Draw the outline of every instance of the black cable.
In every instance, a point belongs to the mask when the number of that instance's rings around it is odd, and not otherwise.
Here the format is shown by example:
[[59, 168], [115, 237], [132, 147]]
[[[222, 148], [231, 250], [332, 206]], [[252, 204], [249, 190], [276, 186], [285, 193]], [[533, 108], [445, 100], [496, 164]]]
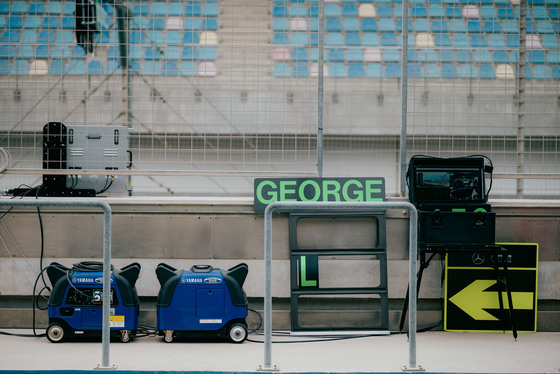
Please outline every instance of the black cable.
[[248, 308], [248, 311], [250, 311], [256, 314], [259, 318], [259, 323], [257, 327], [255, 329], [249, 330], [249, 333], [253, 333], [257, 331], [261, 328], [263, 320], [263, 319], [261, 315], [258, 311], [254, 309]]

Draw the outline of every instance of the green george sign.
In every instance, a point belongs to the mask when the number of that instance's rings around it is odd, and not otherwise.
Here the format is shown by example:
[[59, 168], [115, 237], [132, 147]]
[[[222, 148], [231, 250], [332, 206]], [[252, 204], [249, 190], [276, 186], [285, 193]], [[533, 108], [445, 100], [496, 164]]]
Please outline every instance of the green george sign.
[[278, 201], [307, 202], [323, 201], [338, 202], [372, 202], [385, 200], [385, 182], [383, 177], [362, 177], [358, 178], [256, 178], [254, 182], [254, 212], [264, 212], [268, 204]]

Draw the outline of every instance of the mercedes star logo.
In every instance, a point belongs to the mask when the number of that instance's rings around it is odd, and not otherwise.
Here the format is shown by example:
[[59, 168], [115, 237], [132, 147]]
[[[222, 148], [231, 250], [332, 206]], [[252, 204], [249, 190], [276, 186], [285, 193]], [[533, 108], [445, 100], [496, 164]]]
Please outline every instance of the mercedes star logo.
[[485, 259], [484, 255], [483, 255], [479, 252], [473, 253], [472, 260], [475, 265], [481, 265], [484, 263]]

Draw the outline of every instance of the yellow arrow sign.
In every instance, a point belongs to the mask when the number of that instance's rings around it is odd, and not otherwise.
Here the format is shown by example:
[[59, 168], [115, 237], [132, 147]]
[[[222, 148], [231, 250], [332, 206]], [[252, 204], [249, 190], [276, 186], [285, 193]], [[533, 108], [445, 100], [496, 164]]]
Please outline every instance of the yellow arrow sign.
[[[453, 303], [462, 310], [476, 320], [499, 320], [483, 309], [499, 309], [499, 305], [498, 292], [484, 291], [497, 283], [497, 280], [476, 280], [450, 298], [449, 301]], [[513, 307], [515, 309], [533, 309], [534, 303], [534, 294], [531, 292], [511, 292]], [[509, 306], [506, 292], [502, 292], [503, 307], [508, 310]]]

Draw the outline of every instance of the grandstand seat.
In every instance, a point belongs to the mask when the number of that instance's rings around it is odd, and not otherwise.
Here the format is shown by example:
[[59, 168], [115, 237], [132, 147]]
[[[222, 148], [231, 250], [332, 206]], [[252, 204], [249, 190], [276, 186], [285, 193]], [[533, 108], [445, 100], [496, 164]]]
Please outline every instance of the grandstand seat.
[[528, 34], [532, 34], [537, 33], [537, 29], [535, 24], [534, 22], [529, 20], [529, 21], [526, 22], [526, 33]]
[[446, 17], [451, 19], [454, 18], [462, 18], [462, 11], [459, 5], [448, 5], [445, 11], [445, 15]]
[[12, 59], [16, 57], [16, 50], [14, 45], [0, 45], [0, 59]]
[[[507, 19], [502, 22], [502, 32], [505, 33], [515, 34], [519, 34], [519, 28], [517, 20], [511, 19], [513, 20]], [[537, 31], [538, 29], [538, 25], [540, 24], [537, 24]]]
[[448, 47], [452, 46], [452, 42], [450, 36], [447, 34], [436, 34], [434, 40], [434, 42], [435, 46], [440, 47]]
[[439, 65], [431, 63], [432, 64], [425, 64], [425, 65], [421, 67], [421, 76], [427, 78], [441, 78], [441, 73]]
[[90, 75], [100, 75], [104, 73], [104, 67], [102, 62], [98, 60], [92, 60], [88, 63], [87, 68], [87, 74]]
[[439, 61], [439, 57], [435, 49], [423, 49], [425, 48], [418, 50], [417, 60], [421, 62], [432, 63]]
[[401, 60], [401, 54], [398, 50], [394, 49], [384, 49], [382, 52], [382, 58], [383, 62], [387, 63], [400, 62]]
[[163, 50], [162, 50], [156, 45], [150, 45], [146, 47], [144, 57], [147, 60], [158, 60], [163, 57]]
[[337, 32], [331, 32], [326, 35], [325, 41], [325, 45], [334, 46], [340, 46], [344, 44], [344, 42], [342, 34]]
[[343, 21], [343, 30], [347, 32], [356, 32], [360, 31], [360, 24], [357, 18], [345, 18]]
[[0, 5], [0, 15], [9, 15], [10, 13], [10, 3], [8, 2], [1, 2]]
[[[142, 59], [144, 55], [143, 50], [144, 52], [144, 47], [141, 45], [130, 45], [129, 48], [129, 58], [134, 60], [138, 60]], [[117, 48], [117, 53], [119, 53], [118, 49]]]
[[145, 36], [143, 32], [141, 31], [130, 31], [129, 34], [129, 43], [134, 44], [144, 44], [145, 42]]
[[360, 18], [372, 17], [376, 17], [377, 15], [375, 8], [372, 3], [367, 3], [363, 4], [360, 4], [358, 10], [358, 14]]
[[151, 60], [147, 60], [146, 62], [145, 60], [141, 66], [141, 75], [152, 76], [160, 75], [160, 67], [159, 62]]
[[492, 64], [481, 64], [480, 67], [480, 72], [479, 74], [481, 79], [495, 79], [495, 74], [494, 69]]
[[471, 54], [470, 50], [466, 49], [456, 49], [455, 52], [455, 62], [458, 63], [468, 63], [472, 61]]
[[75, 23], [75, 17], [62, 17], [61, 22], [61, 28], [67, 30], [74, 30], [76, 26]]
[[450, 19], [448, 25], [448, 29], [450, 33], [466, 33], [466, 29], [465, 22], [461, 19]]
[[398, 44], [397, 39], [394, 33], [386, 32], [381, 34], [381, 38], [380, 42], [381, 46], [397, 46]]
[[39, 29], [42, 23], [41, 17], [37, 16], [27, 16], [24, 22], [23, 28], [26, 29]]
[[210, 46], [201, 46], [199, 50], [199, 60], [207, 61], [211, 61], [216, 60], [217, 56], [215, 48]]
[[510, 6], [499, 6], [497, 9], [497, 17], [501, 19], [513, 19], [515, 18], [515, 14], [513, 10]]
[[288, 11], [288, 17], [305, 17], [306, 15], [306, 9], [305, 5], [301, 4], [294, 4], [289, 6]]
[[25, 44], [34, 45], [37, 41], [37, 35], [36, 30], [23, 30], [21, 35], [20, 42], [21, 44]]
[[389, 17], [393, 17], [393, 12], [392, 8], [390, 4], [379, 4], [377, 8], [377, 16], [378, 18]]
[[307, 49], [303, 47], [296, 47], [292, 49], [291, 54], [291, 60], [295, 62], [306, 61], [308, 61], [309, 58]]
[[170, 2], [167, 8], [167, 12], [168, 16], [175, 16], [180, 17], [184, 15], [184, 7], [182, 3], [180, 2]]
[[56, 34], [56, 43], [59, 44], [73, 44], [74, 42], [74, 34], [72, 31], [68, 30], [59, 30]]
[[133, 8], [132, 14], [139, 16], [137, 15], [145, 16], [149, 14], [149, 6], [147, 3], [143, 2], [136, 2]]
[[473, 62], [482, 64], [487, 63], [485, 64], [492, 63], [492, 57], [489, 50], [483, 49], [475, 49], [473, 53]]
[[366, 77], [375, 78], [379, 78], [383, 76], [382, 65], [378, 63], [371, 63], [366, 65], [365, 74]]
[[435, 42], [432, 34], [428, 33], [420, 33], [416, 35], [416, 46], [421, 47], [435, 47]]
[[160, 45], [164, 43], [164, 40], [163, 35], [161, 31], [151, 31], [147, 33], [147, 35], [146, 39], [147, 43], [155, 44]]
[[399, 3], [399, 1], [396, 1], [393, 8], [393, 17], [396, 18], [402, 17], [402, 4]]
[[484, 24], [484, 32], [487, 33], [494, 33], [498, 34], [501, 33], [502, 29], [500, 23], [497, 21], [486, 21]]
[[532, 78], [532, 79], [541, 80], [552, 80], [552, 74], [549, 66], [545, 65], [536, 65], [533, 67]]
[[[531, 11], [530, 16], [533, 19], [547, 19], [548, 17], [548, 12], [545, 6], [533, 6]], [[529, 19], [529, 15], [528, 13], [528, 17]]]
[[361, 30], [364, 32], [376, 32], [377, 30], [377, 24], [376, 19], [372, 18], [363, 18], [361, 24]]
[[344, 63], [334, 63], [329, 66], [329, 77], [342, 78], [346, 78], [347, 76], [347, 69]]
[[163, 18], [150, 18], [148, 22], [148, 29], [151, 30], [164, 30], [165, 28], [165, 19]]
[[556, 80], [560, 80], [560, 66], [556, 65], [557, 66], [552, 66], [552, 79]]
[[327, 17], [340, 17], [341, 15], [341, 10], [339, 4], [329, 3], [325, 5], [324, 12], [324, 16]]
[[362, 45], [367, 46], [379, 46], [380, 44], [380, 40], [378, 34], [373, 32], [364, 32], [362, 38]]
[[293, 63], [291, 75], [293, 77], [309, 77], [309, 70], [307, 64], [299, 62], [294, 64]]
[[64, 61], [62, 60], [52, 60], [49, 66], [49, 75], [64, 75], [66, 72], [66, 66]]
[[106, 65], [105, 72], [105, 74], [109, 75], [116, 74], [114, 75], [118, 75], [122, 74], [122, 69], [119, 64], [119, 61], [113, 60], [109, 60]]
[[362, 44], [361, 37], [359, 33], [355, 32], [349, 32], [351, 33], [347, 33], [345, 37], [345, 45], [350, 46], [361, 46]]
[[273, 61], [289, 61], [291, 60], [291, 56], [290, 49], [286, 47], [275, 47], [273, 51], [272, 57]]
[[215, 4], [210, 4], [206, 3], [202, 8], [202, 10], [201, 15], [207, 17], [218, 17], [219, 15], [219, 6]]
[[197, 76], [198, 74], [198, 68], [196, 63], [190, 61], [186, 61], [181, 64], [180, 73], [183, 76]]
[[408, 64], [408, 70], [407, 68], [409, 78], [421, 78], [422, 76], [422, 72], [420, 66], [417, 64]]
[[488, 46], [492, 48], [505, 48], [506, 44], [504, 38], [501, 34], [492, 34], [488, 35]]
[[517, 56], [516, 51], [512, 51], [511, 53], [506, 50], [501, 49], [497, 49], [493, 51], [493, 60], [494, 64], [503, 64], [516, 63], [518, 59]]
[[424, 18], [428, 17], [428, 12], [426, 8], [426, 6], [419, 4], [414, 4], [410, 10], [410, 16], [413, 18]]
[[[200, 17], [201, 15], [201, 8], [199, 4], [191, 3], [192, 4], [187, 4], [185, 8], [185, 16], [190, 17]], [[283, 17], [286, 15], [284, 14], [278, 17]], [[285, 12], [285, 7], [283, 7], [283, 8]]]
[[292, 33], [290, 34], [289, 35], [289, 42], [291, 45], [298, 46], [305, 46], [309, 44], [308, 36], [307, 33]]
[[496, 18], [496, 14], [494, 5], [482, 5], [480, 8], [480, 18], [487, 19], [494, 19]]
[[342, 24], [339, 18], [327, 18], [325, 24], [325, 30], [328, 32], [338, 32], [342, 31]]
[[0, 17], [0, 29], [4, 29], [6, 26], [6, 21], [5, 17], [1, 16]]
[[354, 49], [350, 49], [346, 50], [345, 55], [345, 61], [350, 62], [362, 62], [363, 60], [363, 51], [362, 49], [358, 49], [352, 48]]
[[559, 21], [560, 19], [560, 6], [550, 6], [548, 7], [549, 15], [550, 19], [552, 20]]
[[344, 50], [341, 48], [331, 48], [326, 51], [327, 57], [326, 61], [333, 62], [343, 62], [345, 61]]
[[32, 60], [29, 66], [29, 75], [37, 76], [40, 75], [44, 75], [48, 74], [48, 65], [46, 60]]
[[514, 70], [512, 66], [508, 64], [502, 63], [503, 64], [498, 64], [496, 67], [496, 78], [499, 79], [515, 79], [515, 75]]
[[400, 78], [401, 76], [401, 69], [400, 64], [386, 64], [385, 67], [385, 77], [390, 78]]
[[[422, 32], [430, 32], [431, 29], [429, 21], [425, 19], [419, 19], [414, 21], [414, 26], [412, 27], [410, 20], [409, 23], [409, 31]], [[400, 20], [397, 20], [397, 31], [402, 31], [402, 19], [398, 19]]]
[[342, 15], [342, 17], [358, 17], [359, 15], [358, 9], [354, 3], [346, 3], [348, 4], [343, 4], [341, 13]]
[[58, 17], [50, 16], [45, 16], [43, 19], [42, 23], [40, 28], [45, 29], [57, 29], [59, 26], [59, 21]]
[[201, 26], [201, 22], [199, 18], [187, 17], [183, 19], [183, 30], [186, 31], [195, 31], [199, 30]]
[[24, 44], [20, 44], [18, 47], [16, 54], [16, 58], [21, 59], [25, 59], [27, 60], [35, 57], [33, 51], [33, 46], [28, 45]]
[[290, 30], [290, 23], [287, 19], [283, 18], [277, 18], [272, 20], [272, 30], [276, 32], [285, 32]]
[[480, 12], [478, 7], [476, 5], [468, 4], [464, 6], [463, 5], [462, 14], [464, 18], [475, 18], [477, 18], [475, 19], [481, 18]]
[[153, 16], [166, 16], [167, 14], [167, 9], [166, 4], [162, 2], [157, 1], [152, 3], [150, 10], [150, 14]]
[[41, 15], [45, 12], [45, 8], [43, 2], [33, 2], [29, 4], [28, 14], [31, 15]]
[[439, 51], [439, 55], [438, 57], [440, 62], [443, 63], [451, 63], [455, 62], [455, 57], [452, 49], [442, 49], [440, 50]]
[[175, 45], [167, 45], [164, 49], [164, 53], [163, 58], [167, 60], [178, 60], [180, 57], [179, 47]]
[[184, 60], [197, 60], [198, 58], [198, 51], [196, 47], [190, 46], [184, 46], [181, 55], [181, 59]]
[[441, 65], [441, 78], [448, 79], [452, 79], [456, 78], [458, 74], [457, 71], [455, 64], [450, 63], [446, 63]]
[[534, 64], [542, 64], [546, 63], [546, 60], [544, 51], [540, 49], [533, 49], [535, 50], [531, 50], [527, 51], [526, 57], [526, 61], [529, 63]]
[[468, 33], [479, 33], [483, 32], [483, 26], [481, 22], [477, 20], [468, 20], [467, 23], [467, 29]]
[[[289, 22], [289, 30], [294, 31], [307, 31], [308, 27], [307, 25], [307, 21], [303, 18], [299, 17], [294, 17], [296, 18], [292, 18]], [[217, 22], [215, 18], [214, 19], [210, 19], [216, 21], [216, 25], [217, 27]]]
[[143, 30], [148, 29], [148, 19], [144, 17], [140, 16], [135, 16], [131, 18], [130, 26], [130, 30]]
[[179, 74], [179, 70], [176, 62], [172, 61], [164, 61], [161, 67], [160, 71], [162, 76], [178, 76]]
[[[546, 20], [544, 21], [538, 21], [536, 25], [537, 29], [537, 32], [541, 34], [552, 34], [556, 33], [556, 32], [551, 22]], [[560, 23], [556, 23], [556, 26], [560, 25]]]
[[183, 44], [199, 44], [199, 34], [196, 32], [185, 32], [183, 35]]
[[16, 29], [20, 29], [23, 28], [23, 18], [20, 16], [10, 16], [7, 20], [6, 28], [14, 30]]
[[319, 24], [318, 19], [315, 18], [307, 20], [307, 24], [308, 28], [307, 31], [310, 31], [315, 33], [317, 32], [319, 28]]
[[542, 47], [552, 49], [556, 49], [560, 48], [560, 45], [556, 36], [557, 35], [543, 35], [542, 38]]
[[382, 18], [378, 20], [378, 30], [381, 32], [394, 32], [396, 31], [396, 27], [395, 22], [392, 18]]
[[[182, 44], [182, 35], [180, 32], [174, 31], [169, 31], [164, 35], [163, 39], [164, 43], [170, 45], [177, 45]], [[200, 37], [199, 40], [200, 42]]]
[[28, 5], [26, 2], [20, 1], [16, 1], [12, 3], [11, 12], [11, 14], [18, 15], [23, 15], [28, 13]]
[[431, 31], [435, 33], [445, 33], [449, 32], [447, 21], [443, 20], [432, 20], [431, 25]]
[[51, 53], [50, 48], [51, 50], [50, 45], [45, 45], [47, 44], [43, 45], [37, 45], [35, 51], [35, 58], [38, 59], [49, 59]]
[[469, 45], [474, 48], [484, 47], [482, 48], [484, 48], [488, 46], [485, 35], [483, 34], [475, 34], [470, 36], [470, 43]]
[[453, 40], [453, 46], [456, 47], [468, 47], [470, 44], [468, 35], [464, 34], [455, 34]]
[[52, 59], [67, 59], [71, 58], [71, 52], [68, 46], [66, 45], [55, 45], [52, 49], [50, 57]]
[[464, 64], [459, 66], [457, 72], [457, 76], [458, 78], [471, 79], [475, 79], [479, 77], [478, 68], [478, 67], [472, 64]]
[[435, 3], [431, 3], [429, 4], [428, 13], [428, 17], [433, 19], [436, 18], [441, 18], [445, 17], [445, 11], [444, 7], [440, 4]]
[[17, 59], [12, 63], [12, 67], [10, 71], [11, 76], [12, 75], [28, 75], [29, 73], [29, 62], [25, 60], [21, 60]]
[[[518, 35], [506, 35], [506, 47], [509, 48], [518, 48], [519, 46], [519, 39]], [[537, 35], [527, 35], [526, 42], [527, 40], [527, 47], [530, 48], [536, 48], [537, 44], [539, 49], [540, 47], [540, 42]]]
[[306, 12], [307, 17], [313, 18], [317, 18], [319, 15], [319, 9], [317, 4], [311, 4], [311, 5], [307, 7], [307, 14]]
[[72, 47], [70, 59], [71, 58], [75, 60], [80, 59], [84, 59], [87, 57], [86, 54], [85, 50], [80, 46], [78, 45], [76, 45]]
[[360, 78], [365, 77], [365, 72], [363, 64], [359, 63], [352, 63], [354, 64], [349, 64], [348, 69], [348, 77], [351, 78]]
[[273, 76], [276, 77], [290, 77], [291, 73], [291, 68], [289, 64], [285, 62], [278, 62], [274, 64], [273, 69]]

